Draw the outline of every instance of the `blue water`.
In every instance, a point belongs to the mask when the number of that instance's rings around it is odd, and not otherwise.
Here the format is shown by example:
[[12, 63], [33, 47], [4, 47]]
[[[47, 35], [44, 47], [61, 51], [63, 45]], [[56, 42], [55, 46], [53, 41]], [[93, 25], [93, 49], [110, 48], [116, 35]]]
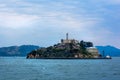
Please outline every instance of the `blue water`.
[[48, 60], [42, 59], [26, 59], [23, 57], [0, 57], [0, 80], [120, 80], [120, 57], [115, 58], [108, 60], [52, 60], [46, 59]]

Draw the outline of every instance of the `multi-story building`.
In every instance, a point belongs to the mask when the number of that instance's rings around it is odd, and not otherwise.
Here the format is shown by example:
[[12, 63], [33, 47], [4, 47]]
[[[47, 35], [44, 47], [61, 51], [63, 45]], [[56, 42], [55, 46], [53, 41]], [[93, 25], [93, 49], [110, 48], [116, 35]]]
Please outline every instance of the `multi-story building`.
[[63, 44], [68, 43], [79, 43], [79, 41], [74, 39], [69, 39], [68, 37], [68, 33], [66, 33], [66, 39], [61, 39], [61, 43], [65, 43]]

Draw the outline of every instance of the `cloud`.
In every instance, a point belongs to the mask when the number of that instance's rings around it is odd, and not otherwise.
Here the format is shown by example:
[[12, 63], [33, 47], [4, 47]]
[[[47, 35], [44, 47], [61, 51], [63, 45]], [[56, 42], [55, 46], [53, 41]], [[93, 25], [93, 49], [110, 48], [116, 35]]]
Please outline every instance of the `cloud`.
[[110, 1], [104, 0], [90, 0], [91, 2], [103, 5], [105, 4], [109, 5], [107, 4], [112, 4], [117, 5], [115, 4], [120, 4], [120, 0], [108, 0]]
[[[117, 41], [118, 39], [118, 38], [113, 36], [115, 36], [115, 29], [112, 27], [115, 26], [119, 29], [119, 17], [118, 19], [119, 13], [119, 8], [116, 8], [120, 5], [118, 5], [120, 2], [119, 0], [111, 0], [107, 1], [103, 0], [50, 0], [52, 1], [46, 0], [12, 0], [6, 1], [8, 0], [2, 0], [4, 1], [0, 1], [0, 36], [5, 37], [2, 39], [6, 40], [10, 38], [12, 40], [9, 42], [16, 42], [15, 39], [17, 39], [22, 43], [26, 42], [29, 43], [33, 43], [37, 44], [37, 42], [37, 41], [40, 41], [40, 43], [38, 42], [38, 44], [43, 44], [45, 42], [44, 40], [48, 41], [48, 45], [57, 41], [61, 38], [64, 38], [64, 34], [68, 31], [71, 35], [71, 38], [76, 38], [79, 40], [83, 39], [86, 40], [95, 42], [95, 44], [100, 44], [105, 43], [103, 44], [109, 43], [113, 43], [111, 39], [111, 34], [114, 39], [115, 37]], [[120, 32], [116, 30], [116, 33]], [[114, 25], [112, 24], [114, 21]], [[62, 34], [63, 36], [60, 35]], [[30, 35], [35, 35], [33, 36]]]
[[111, 0], [107, 1], [108, 3], [113, 4], [120, 4], [120, 0]]
[[38, 20], [36, 19], [40, 19], [39, 18], [37, 15], [29, 14], [24, 13], [26, 9], [25, 8], [27, 7], [29, 7], [29, 8], [26, 8], [28, 9], [31, 7], [28, 6], [30, 6], [32, 5], [23, 1], [17, 0], [11, 0], [9, 1], [0, 1], [0, 27], [15, 28], [17, 29], [18, 28], [30, 27], [31, 26]]
[[38, 17], [34, 15], [28, 15], [22, 14], [12, 13], [8, 13], [2, 12], [4, 13], [0, 13], [0, 26], [3, 27], [14, 28], [18, 28], [27, 27], [33, 24], [34, 23], [37, 18], [38, 20]]
[[[41, 27], [47, 30], [47, 28], [48, 28], [54, 31], [55, 29], [57, 30], [61, 30], [65, 32], [70, 31], [74, 32], [75, 31], [86, 32], [93, 27], [98, 23], [99, 23], [100, 19], [95, 17], [91, 17], [91, 15], [87, 14], [87, 17], [84, 13], [76, 14], [76, 12], [77, 8], [74, 13], [72, 10], [76, 8], [76, 6], [68, 4], [69, 3], [60, 2], [62, 1], [58, 2], [42, 3], [44, 4], [38, 3], [33, 3], [16, 0], [14, 0], [10, 3], [15, 3], [14, 6], [8, 5], [8, 4], [4, 6], [3, 4], [2, 8], [3, 12], [1, 13], [0, 14], [1, 22], [0, 20], [1, 26], [11, 28], [21, 28], [30, 26], [34, 25], [34, 27], [37, 26], [38, 28]], [[78, 9], [82, 10], [80, 11], [85, 13], [84, 9], [80, 8]], [[76, 3], [77, 2], [73, 3], [76, 4]], [[21, 3], [23, 4], [20, 4]]]

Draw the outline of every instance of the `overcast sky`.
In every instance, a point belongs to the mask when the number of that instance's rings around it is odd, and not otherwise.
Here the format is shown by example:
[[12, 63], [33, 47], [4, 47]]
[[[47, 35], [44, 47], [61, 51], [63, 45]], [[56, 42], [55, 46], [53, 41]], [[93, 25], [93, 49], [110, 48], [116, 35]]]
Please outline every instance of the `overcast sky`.
[[0, 47], [7, 46], [29, 44], [43, 46], [49, 46], [55, 44], [59, 42], [61, 38], [65, 38], [65, 35], [68, 31], [69, 35], [69, 38], [74, 39], [72, 38], [79, 40], [89, 41], [93, 42], [95, 46], [98, 45], [112, 45], [118, 48], [120, 48], [120, 0], [0, 0]]

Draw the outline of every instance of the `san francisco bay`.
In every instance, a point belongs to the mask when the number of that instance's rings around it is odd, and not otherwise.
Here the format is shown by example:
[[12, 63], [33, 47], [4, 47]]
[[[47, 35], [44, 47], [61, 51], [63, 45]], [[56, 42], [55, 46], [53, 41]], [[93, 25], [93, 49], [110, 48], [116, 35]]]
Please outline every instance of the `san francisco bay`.
[[24, 57], [0, 57], [0, 80], [119, 80], [120, 78], [120, 57], [114, 57], [111, 59], [96, 59], [98, 60], [90, 59], [76, 59], [78, 60], [67, 59], [63, 60], [65, 59], [27, 59]]

